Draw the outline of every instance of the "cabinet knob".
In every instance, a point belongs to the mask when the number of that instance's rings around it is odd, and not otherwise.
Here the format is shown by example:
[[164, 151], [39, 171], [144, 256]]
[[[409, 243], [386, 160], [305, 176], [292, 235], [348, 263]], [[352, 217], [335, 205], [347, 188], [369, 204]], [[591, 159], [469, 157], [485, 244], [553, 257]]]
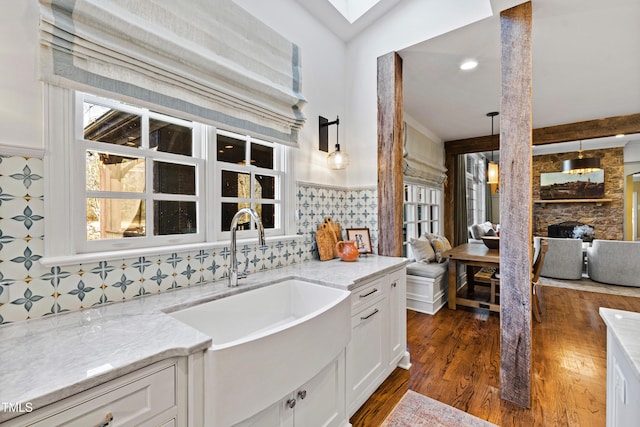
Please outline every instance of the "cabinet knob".
[[102, 423], [97, 425], [96, 427], [109, 427], [114, 418], [112, 414], [113, 413], [107, 413], [105, 417], [105, 421]]
[[397, 282], [394, 281], [391, 286], [394, 288], [397, 286]]
[[287, 399], [286, 405], [288, 408], [293, 409], [296, 405], [296, 399], [289, 399], [288, 401]]
[[297, 394], [298, 398], [301, 398], [299, 399], [304, 400], [306, 398], [307, 392], [306, 390], [299, 390]]

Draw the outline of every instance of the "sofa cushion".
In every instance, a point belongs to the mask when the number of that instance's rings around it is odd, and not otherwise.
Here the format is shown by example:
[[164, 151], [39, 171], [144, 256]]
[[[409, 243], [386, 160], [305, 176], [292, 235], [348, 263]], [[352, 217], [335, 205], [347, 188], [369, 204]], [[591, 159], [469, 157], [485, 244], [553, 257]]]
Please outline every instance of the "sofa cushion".
[[407, 265], [406, 270], [408, 275], [419, 276], [427, 278], [431, 278], [435, 279], [441, 276], [447, 272], [448, 263], [432, 263], [414, 262]]
[[413, 257], [416, 261], [423, 261], [430, 262], [436, 260], [436, 254], [429, 240], [422, 237], [418, 239], [411, 238], [409, 243]]

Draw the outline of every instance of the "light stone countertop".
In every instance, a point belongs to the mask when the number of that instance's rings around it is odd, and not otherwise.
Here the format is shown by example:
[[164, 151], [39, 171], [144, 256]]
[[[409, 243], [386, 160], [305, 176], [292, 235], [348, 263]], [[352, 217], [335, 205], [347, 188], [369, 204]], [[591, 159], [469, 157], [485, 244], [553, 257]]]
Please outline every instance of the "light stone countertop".
[[637, 381], [640, 382], [640, 313], [600, 307], [599, 311], [602, 318], [615, 339], [618, 341], [623, 352], [633, 371]]
[[[354, 262], [343, 262], [338, 259], [327, 261], [310, 261], [281, 268], [252, 274], [241, 280], [237, 288], [229, 288], [224, 280], [86, 309], [0, 326], [0, 401], [13, 404], [30, 402], [34, 410], [167, 358], [187, 355], [204, 350], [210, 346], [212, 341], [210, 337], [165, 314], [169, 312], [271, 284], [280, 280], [295, 278], [342, 289], [352, 290], [370, 279], [405, 266], [408, 260], [403, 258], [369, 255]], [[17, 412], [3, 412], [0, 406], [0, 422], [19, 416]]]

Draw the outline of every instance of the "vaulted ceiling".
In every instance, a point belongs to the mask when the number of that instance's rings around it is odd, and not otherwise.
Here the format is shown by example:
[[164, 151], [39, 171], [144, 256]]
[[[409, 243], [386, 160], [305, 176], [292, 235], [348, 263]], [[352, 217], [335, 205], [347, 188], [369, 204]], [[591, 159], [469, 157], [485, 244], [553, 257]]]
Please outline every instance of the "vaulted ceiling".
[[[533, 127], [537, 128], [621, 115], [640, 113], [640, 0], [533, 0]], [[499, 110], [500, 94], [500, 32], [499, 11], [514, 1], [491, 0], [495, 16], [399, 51], [403, 59], [405, 112], [431, 131], [443, 141], [489, 135], [492, 123], [485, 113]], [[355, 22], [349, 23], [328, 0], [297, 0], [346, 42], [404, 0], [381, 0]], [[623, 138], [609, 138], [583, 142], [586, 149], [612, 145], [620, 146], [630, 142], [640, 143], [640, 135], [627, 135]], [[473, 71], [463, 71], [458, 67], [466, 59], [475, 59], [479, 65]], [[496, 120], [495, 132], [499, 131], [499, 120]]]
[[[640, 112], [640, 25], [640, 3], [636, 0], [533, 0], [533, 127], [538, 128]], [[500, 25], [499, 16], [495, 16], [400, 51], [404, 61], [405, 111], [444, 140], [454, 140], [489, 134], [491, 129], [490, 118], [485, 115], [490, 111], [499, 111], [500, 93]], [[459, 64], [468, 59], [475, 59], [479, 64], [475, 70], [460, 71]], [[618, 146], [632, 140], [640, 141], [636, 135], [610, 141]]]

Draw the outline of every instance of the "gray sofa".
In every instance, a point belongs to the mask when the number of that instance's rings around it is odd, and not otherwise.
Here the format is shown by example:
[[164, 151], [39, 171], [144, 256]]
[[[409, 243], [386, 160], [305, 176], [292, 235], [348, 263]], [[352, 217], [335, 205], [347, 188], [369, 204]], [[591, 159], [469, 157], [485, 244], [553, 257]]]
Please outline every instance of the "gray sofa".
[[[583, 250], [582, 245], [583, 243], [581, 239], [560, 238], [554, 238], [544, 237], [549, 242], [548, 249], [546, 253], [541, 273], [542, 277], [570, 280], [578, 280], [582, 278], [583, 264]], [[534, 246], [538, 251], [541, 237], [534, 237]]]
[[635, 287], [640, 287], [640, 242], [609, 240], [597, 240], [597, 238], [587, 250], [589, 277], [595, 281], [610, 284]]

